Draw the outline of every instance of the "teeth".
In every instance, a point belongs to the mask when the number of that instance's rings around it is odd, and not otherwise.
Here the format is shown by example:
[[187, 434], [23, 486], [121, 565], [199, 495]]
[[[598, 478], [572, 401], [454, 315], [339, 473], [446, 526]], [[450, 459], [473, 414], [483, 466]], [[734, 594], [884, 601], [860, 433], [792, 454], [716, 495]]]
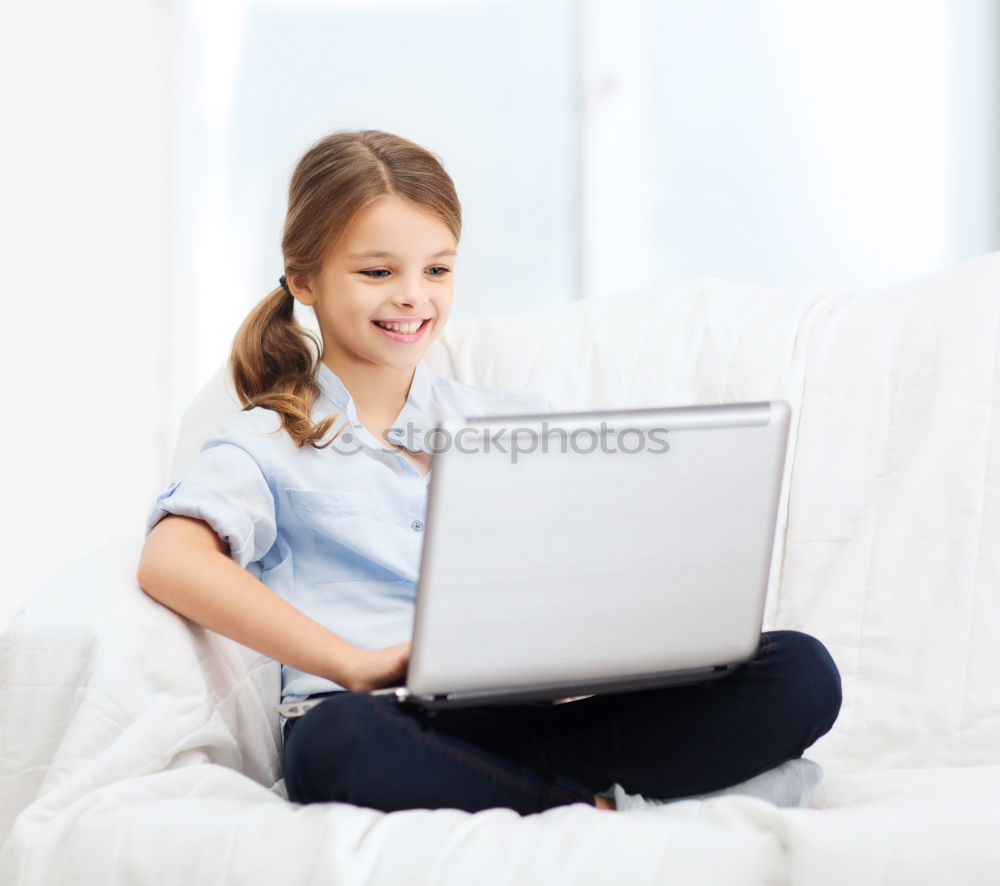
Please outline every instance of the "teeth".
[[420, 328], [422, 321], [415, 321], [407, 324], [393, 323], [386, 323], [379, 321], [375, 321], [377, 325], [402, 334], [411, 334], [415, 332]]

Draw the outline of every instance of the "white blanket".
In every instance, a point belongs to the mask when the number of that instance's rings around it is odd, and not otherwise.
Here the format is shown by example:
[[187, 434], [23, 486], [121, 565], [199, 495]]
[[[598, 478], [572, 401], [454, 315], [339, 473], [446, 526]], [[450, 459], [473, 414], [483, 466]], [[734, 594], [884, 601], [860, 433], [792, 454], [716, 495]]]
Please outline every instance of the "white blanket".
[[605, 877], [628, 883], [996, 884], [1000, 855], [995, 835], [1000, 812], [1000, 446], [996, 437], [1000, 254], [912, 284], [878, 293], [788, 292], [709, 281], [517, 316], [454, 321], [434, 348], [435, 367], [468, 382], [533, 388], [563, 406], [714, 402], [784, 397], [795, 409], [788, 498], [781, 511], [781, 541], [765, 626], [804, 629], [826, 642], [843, 673], [845, 702], [839, 722], [808, 752], [828, 773], [811, 809], [780, 809], [754, 798], [730, 796], [676, 803], [645, 813], [608, 813], [578, 804], [523, 818], [512, 811], [421, 810], [387, 814], [342, 804], [299, 806], [288, 803], [280, 777], [277, 664], [180, 618], [141, 593], [134, 578], [141, 537], [118, 539], [82, 562], [36, 599], [0, 640], [0, 882], [5, 884], [304, 883], [378, 884], [579, 883]]

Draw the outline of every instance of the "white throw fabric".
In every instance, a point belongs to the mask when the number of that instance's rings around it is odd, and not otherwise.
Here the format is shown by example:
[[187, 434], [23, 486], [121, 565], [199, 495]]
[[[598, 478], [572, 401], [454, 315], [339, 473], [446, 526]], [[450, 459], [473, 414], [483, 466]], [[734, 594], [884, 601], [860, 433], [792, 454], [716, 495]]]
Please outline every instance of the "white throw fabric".
[[[369, 884], [578, 883], [605, 876], [628, 883], [995, 884], [1000, 861], [996, 830], [1000, 777], [1000, 468], [998, 375], [1000, 252], [930, 277], [874, 292], [787, 291], [707, 280], [517, 315], [453, 321], [427, 357], [433, 368], [465, 382], [529, 388], [563, 408], [787, 399], [794, 407], [788, 479], [764, 627], [805, 630], [825, 642], [842, 671], [845, 704], [835, 728], [807, 751], [826, 771], [811, 808], [780, 808], [757, 797], [732, 795], [686, 800], [623, 816], [576, 804], [525, 817], [504, 808], [473, 814], [451, 809], [383, 813], [339, 803], [300, 807], [287, 801], [279, 767], [278, 664], [178, 617], [143, 594], [134, 581], [142, 534], [111, 541], [37, 596], [0, 640], [0, 881], [6, 884], [307, 883]], [[204, 436], [231, 406], [217, 380], [189, 412], [187, 427]]]

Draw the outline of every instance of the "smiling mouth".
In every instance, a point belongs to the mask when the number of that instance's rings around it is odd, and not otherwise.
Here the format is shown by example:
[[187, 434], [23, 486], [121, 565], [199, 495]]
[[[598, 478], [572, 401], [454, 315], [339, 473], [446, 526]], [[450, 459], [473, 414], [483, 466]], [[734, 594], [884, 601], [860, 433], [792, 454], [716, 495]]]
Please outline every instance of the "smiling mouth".
[[[385, 329], [388, 331], [404, 334], [411, 334], [401, 332], [401, 330], [391, 328], [390, 326], [386, 325], [381, 321], [373, 320], [372, 323], [380, 328]], [[418, 331], [424, 327], [428, 323], [430, 318], [424, 318], [419, 321], [419, 325], [413, 329], [414, 332]], [[398, 325], [411, 326], [417, 320], [414, 320], [404, 324], [393, 324]]]
[[432, 318], [424, 318], [420, 323], [420, 325], [414, 328], [412, 332], [405, 332], [382, 325], [379, 321], [371, 320], [372, 324], [381, 331], [384, 335], [392, 340], [403, 342], [414, 342], [422, 338], [427, 326]]

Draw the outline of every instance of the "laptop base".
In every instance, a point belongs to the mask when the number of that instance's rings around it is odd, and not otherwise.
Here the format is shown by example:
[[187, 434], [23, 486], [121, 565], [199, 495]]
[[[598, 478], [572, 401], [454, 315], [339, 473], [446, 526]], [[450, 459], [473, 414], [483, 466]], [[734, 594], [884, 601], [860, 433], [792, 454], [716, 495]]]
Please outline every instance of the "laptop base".
[[466, 691], [429, 695], [414, 695], [404, 686], [381, 688], [364, 693], [373, 696], [394, 696], [397, 700], [429, 709], [458, 708], [479, 705], [499, 705], [533, 701], [553, 701], [557, 699], [596, 694], [608, 694], [707, 682], [730, 676], [742, 663], [655, 674], [639, 675], [595, 681], [582, 681], [574, 683], [543, 684], [499, 690]]

